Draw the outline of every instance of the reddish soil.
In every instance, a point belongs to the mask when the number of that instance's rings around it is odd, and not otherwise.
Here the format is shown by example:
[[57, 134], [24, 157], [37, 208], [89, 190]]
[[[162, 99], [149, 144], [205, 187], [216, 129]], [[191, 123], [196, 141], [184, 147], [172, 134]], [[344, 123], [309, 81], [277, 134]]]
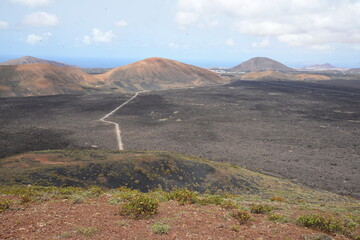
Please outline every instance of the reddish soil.
[[252, 72], [245, 74], [241, 76], [241, 79], [253, 80], [266, 78], [267, 79], [274, 79], [293, 80], [301, 81], [306, 80], [329, 80], [332, 78], [323, 75], [309, 74], [297, 74], [285, 73], [273, 71], [262, 71], [260, 72]]
[[[229, 211], [214, 205], [205, 206], [193, 205], [180, 206], [177, 202], [171, 201], [160, 204], [159, 212], [153, 218], [142, 220], [135, 220], [126, 218], [117, 214], [119, 210], [119, 205], [112, 205], [107, 202], [108, 195], [104, 195], [100, 198], [89, 200], [81, 204], [74, 204], [70, 201], [66, 200], [51, 201], [19, 206], [19, 210], [8, 210], [0, 214], [0, 239], [260, 239], [304, 239], [303, 236], [324, 235], [324, 233], [298, 226], [292, 223], [275, 223], [267, 220], [267, 215], [253, 215], [253, 221], [244, 225], [240, 225], [229, 215]], [[151, 225], [162, 222], [170, 226], [169, 234], [154, 234]], [[342, 236], [332, 235], [332, 239], [348, 239]], [[90, 236], [80, 232], [79, 227], [88, 231]], [[231, 227], [237, 225], [236, 231]]]
[[120, 83], [122, 84], [135, 86], [139, 89], [145, 89], [149, 90], [149, 88], [159, 89], [160, 87], [165, 88], [183, 87], [224, 83], [227, 81], [218, 75], [206, 69], [168, 59], [154, 57], [116, 68], [115, 68], [103, 74], [95, 76], [101, 80], [106, 79], [104, 80], [116, 84]]

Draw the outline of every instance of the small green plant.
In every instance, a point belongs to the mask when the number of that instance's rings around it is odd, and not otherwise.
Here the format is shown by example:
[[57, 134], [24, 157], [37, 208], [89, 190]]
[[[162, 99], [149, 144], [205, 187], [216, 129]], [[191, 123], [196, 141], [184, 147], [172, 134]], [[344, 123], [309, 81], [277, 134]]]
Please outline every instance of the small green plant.
[[138, 190], [134, 190], [126, 187], [120, 187], [115, 190], [112, 195], [114, 196], [108, 200], [110, 201], [107, 201], [111, 204], [120, 204], [127, 201], [131, 200], [134, 196], [140, 193]]
[[237, 225], [232, 225], [231, 228], [231, 230], [235, 232], [239, 232], [240, 231], [240, 227]]
[[87, 189], [88, 190], [83, 191], [81, 195], [85, 197], [94, 198], [101, 196], [104, 192], [100, 187], [96, 186], [93, 186]]
[[341, 224], [341, 222], [330, 217], [327, 217], [316, 214], [311, 214], [313, 215], [304, 215], [299, 217], [296, 221], [297, 224], [306, 227], [320, 230], [325, 232], [344, 233], [346, 229], [345, 228], [343, 224]]
[[155, 223], [152, 225], [152, 229], [155, 234], [168, 234], [170, 230], [170, 227], [168, 225], [161, 222], [157, 222], [159, 223]]
[[197, 196], [195, 192], [185, 189], [178, 189], [168, 193], [168, 194], [167, 198], [170, 200], [174, 200], [181, 204], [182, 205], [188, 204], [192, 204], [196, 202], [197, 200]]
[[231, 214], [231, 216], [237, 220], [238, 220], [239, 224], [244, 224], [248, 222], [252, 219], [251, 214], [245, 211], [236, 210], [238, 211], [233, 211]]
[[238, 205], [232, 201], [228, 199], [225, 199], [225, 201], [224, 199], [220, 205], [222, 208], [227, 209], [238, 209]]
[[201, 205], [209, 205], [211, 204], [220, 205], [222, 204], [224, 200], [221, 196], [217, 195], [210, 195], [208, 196], [207, 196], [203, 198], [199, 198], [197, 202]]
[[270, 221], [281, 222], [288, 222], [288, 220], [285, 216], [276, 214], [270, 214], [268, 217], [268, 218]]
[[72, 201], [73, 204], [81, 204], [85, 202], [84, 198], [81, 196], [75, 196]]
[[84, 236], [89, 237], [93, 236], [98, 232], [100, 231], [97, 228], [93, 227], [79, 227], [76, 229], [76, 233]]
[[5, 200], [0, 200], [0, 213], [5, 211], [9, 209], [10, 209], [11, 201], [7, 199], [3, 199]]
[[155, 199], [147, 196], [146, 194], [141, 193], [133, 196], [132, 197], [129, 201], [124, 203], [121, 207], [120, 211], [120, 215], [129, 217], [137, 219], [147, 217], [156, 214], [158, 209], [159, 202]]
[[273, 208], [271, 206], [263, 204], [259, 204], [257, 205], [253, 205], [250, 207], [251, 211], [251, 213], [258, 214], [264, 214], [269, 213], [271, 212]]
[[20, 200], [21, 204], [29, 203], [29, 202], [33, 201], [32, 197], [28, 194], [24, 194], [20, 196]]

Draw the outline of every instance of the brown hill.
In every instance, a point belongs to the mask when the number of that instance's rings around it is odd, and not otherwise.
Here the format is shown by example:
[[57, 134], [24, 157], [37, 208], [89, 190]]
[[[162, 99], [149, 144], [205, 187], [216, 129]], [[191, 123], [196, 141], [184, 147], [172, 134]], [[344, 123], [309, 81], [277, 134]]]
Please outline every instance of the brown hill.
[[332, 78], [323, 75], [311, 74], [305, 74], [285, 73], [273, 71], [263, 71], [261, 72], [252, 72], [245, 74], [241, 76], [241, 79], [246, 80], [260, 80], [264, 79], [277, 80], [293, 80], [297, 81], [312, 80], [329, 80]]
[[59, 62], [47, 60], [42, 59], [33, 57], [31, 56], [26, 56], [19, 58], [10, 60], [2, 63], [0, 63], [0, 65], [14, 65], [27, 64], [40, 63], [49, 64], [62, 67], [76, 67], [74, 66], [73, 66]]
[[243, 72], [264, 71], [275, 71], [288, 72], [295, 71], [294, 69], [290, 68], [279, 62], [269, 58], [263, 57], [257, 57], [248, 60], [228, 70], [235, 72]]
[[28, 96], [49, 95], [65, 94], [84, 93], [84, 85], [95, 85], [99, 80], [83, 72], [78, 69], [66, 67], [61, 67], [48, 64], [36, 63], [37, 64], [11, 65], [0, 66], [0, 97]]
[[116, 85], [128, 91], [148, 90], [165, 89], [184, 87], [225, 83], [226, 81], [216, 74], [208, 70], [191, 65], [186, 64], [172, 60], [154, 57], [155, 58], [150, 58], [124, 66], [113, 69], [108, 72], [98, 76], [100, 79], [104, 79], [108, 83]]

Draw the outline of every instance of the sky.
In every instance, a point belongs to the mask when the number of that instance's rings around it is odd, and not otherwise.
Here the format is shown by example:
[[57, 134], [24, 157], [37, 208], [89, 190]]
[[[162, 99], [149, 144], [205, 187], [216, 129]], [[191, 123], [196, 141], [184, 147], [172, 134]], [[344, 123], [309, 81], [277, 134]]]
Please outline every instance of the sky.
[[360, 67], [360, 0], [148, 0], [13, 0], [0, 0], [0, 62], [23, 56], [30, 56], [63, 62], [84, 67], [116, 67], [150, 57], [164, 57], [203, 67], [232, 67], [250, 58], [259, 56], [272, 58], [291, 67], [299, 67], [312, 64], [330, 63], [338, 67]]

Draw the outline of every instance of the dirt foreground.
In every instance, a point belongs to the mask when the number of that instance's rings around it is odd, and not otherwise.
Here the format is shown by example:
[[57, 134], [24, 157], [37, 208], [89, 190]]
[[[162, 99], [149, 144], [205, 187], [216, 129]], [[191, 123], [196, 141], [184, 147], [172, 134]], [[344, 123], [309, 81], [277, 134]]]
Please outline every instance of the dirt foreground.
[[[16, 210], [10, 210], [0, 213], [0, 239], [259, 239], [300, 239], [349, 239], [341, 235], [327, 235], [321, 232], [299, 226], [294, 223], [281, 223], [268, 220], [268, 216], [260, 214], [252, 214], [252, 222], [241, 225], [234, 218], [230, 216], [229, 211], [216, 205], [183, 205], [171, 200], [160, 204], [158, 213], [149, 219], [141, 220], [130, 219], [119, 215], [119, 205], [113, 205], [108, 202], [110, 195], [105, 194], [98, 198], [87, 200], [83, 203], [77, 204], [69, 200], [61, 200], [33, 203], [22, 205]], [[152, 228], [155, 223], [166, 224], [170, 228], [167, 234], [156, 234]], [[274, 211], [282, 214], [301, 214], [307, 211], [295, 211], [282, 207], [280, 202], [279, 210]], [[293, 219], [293, 215], [288, 217]], [[324, 238], [315, 238], [320, 236]]]

